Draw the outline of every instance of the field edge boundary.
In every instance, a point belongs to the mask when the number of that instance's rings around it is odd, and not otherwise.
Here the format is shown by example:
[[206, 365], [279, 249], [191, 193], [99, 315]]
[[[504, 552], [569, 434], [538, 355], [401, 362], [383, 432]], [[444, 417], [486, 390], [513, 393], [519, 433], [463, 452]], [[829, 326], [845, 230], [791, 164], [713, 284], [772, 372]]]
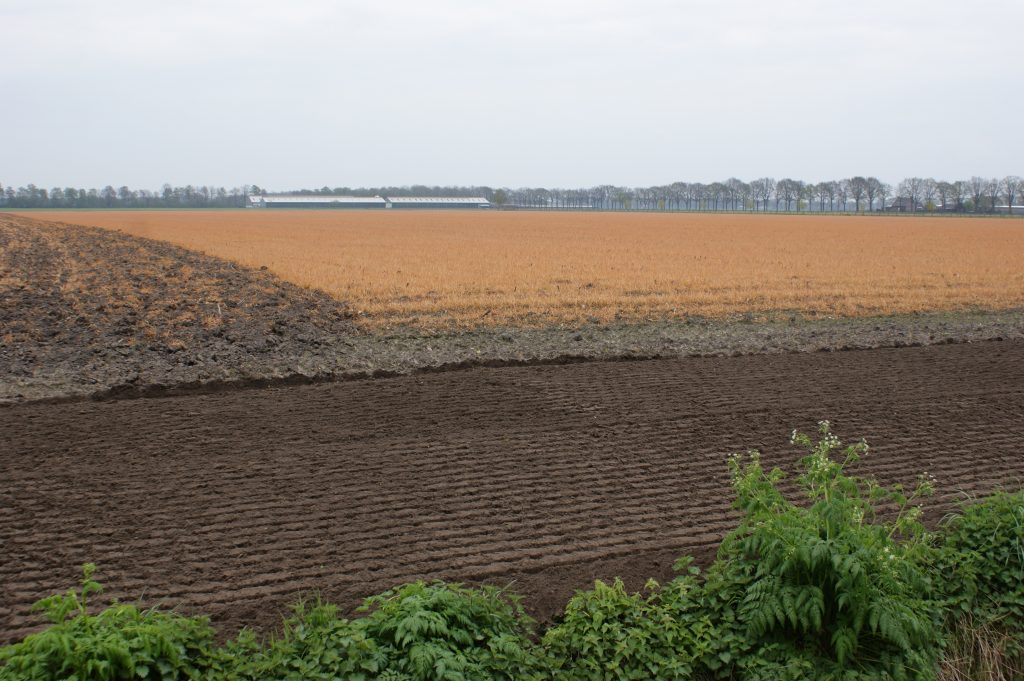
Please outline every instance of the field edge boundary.
[[654, 360], [751, 356], [821, 352], [850, 352], [978, 343], [995, 343], [1009, 340], [999, 333], [985, 338], [959, 338], [949, 337], [926, 341], [910, 340], [879, 344], [848, 343], [835, 347], [825, 345], [812, 349], [776, 348], [765, 351], [655, 352], [619, 352], [607, 354], [565, 353], [556, 355], [521, 358], [481, 357], [407, 367], [313, 373], [291, 372], [281, 376], [224, 378], [168, 384], [149, 384], [125, 383], [109, 386], [96, 391], [27, 399], [0, 398], [0, 410], [30, 405], [65, 404], [93, 401], [104, 402], [139, 399], [154, 399], [216, 394], [242, 391], [385, 379], [462, 371], [484, 368], [519, 368], [545, 366], [562, 366], [587, 363], [638, 362]]

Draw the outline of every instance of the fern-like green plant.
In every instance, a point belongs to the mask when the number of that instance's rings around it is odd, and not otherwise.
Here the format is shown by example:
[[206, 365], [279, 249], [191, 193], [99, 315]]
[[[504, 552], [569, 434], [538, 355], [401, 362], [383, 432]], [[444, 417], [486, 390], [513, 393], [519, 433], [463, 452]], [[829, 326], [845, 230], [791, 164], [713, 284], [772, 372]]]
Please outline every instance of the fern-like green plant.
[[526, 615], [518, 599], [495, 587], [473, 589], [454, 584], [415, 582], [367, 599], [361, 610], [369, 613], [355, 622], [363, 634], [377, 646], [381, 669], [392, 675], [378, 677], [416, 681], [467, 681], [471, 679], [524, 679], [535, 673], [538, 667], [532, 637], [532, 621]]
[[[898, 486], [888, 491], [872, 480], [848, 475], [846, 469], [869, 450], [865, 441], [844, 447], [825, 421], [819, 424], [818, 442], [795, 430], [791, 441], [807, 450], [799, 483], [806, 496], [806, 506], [789, 502], [778, 488], [784, 475], [777, 469], [765, 473], [757, 451], [729, 459], [737, 508], [744, 514], [738, 528], [727, 536], [720, 550], [721, 564], [709, 572], [706, 598], [720, 625], [719, 649], [704, 659], [708, 667], [725, 675], [746, 670], [747, 678], [934, 679], [940, 641], [939, 612], [932, 600], [927, 568], [930, 541], [920, 522], [921, 509], [915, 502], [932, 491], [933, 480], [924, 474], [911, 493]], [[892, 520], [880, 521], [877, 510], [884, 503], [897, 509]]]

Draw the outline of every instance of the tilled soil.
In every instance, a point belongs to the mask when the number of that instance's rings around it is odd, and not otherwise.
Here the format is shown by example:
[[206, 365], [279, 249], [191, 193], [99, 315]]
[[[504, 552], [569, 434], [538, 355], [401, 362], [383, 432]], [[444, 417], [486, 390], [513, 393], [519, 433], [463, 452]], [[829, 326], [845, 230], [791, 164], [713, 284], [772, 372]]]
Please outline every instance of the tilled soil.
[[1009, 341], [834, 353], [807, 353], [496, 368], [158, 399], [19, 405], [0, 410], [0, 638], [18, 639], [40, 622], [28, 612], [33, 599], [74, 585], [80, 563], [97, 562], [110, 595], [208, 613], [225, 636], [244, 625], [273, 629], [289, 603], [314, 589], [348, 609], [368, 595], [404, 581], [428, 577], [512, 585], [541, 620], [554, 616], [574, 590], [621, 573], [635, 589], [648, 577], [668, 579], [673, 558], [691, 552], [706, 563], [719, 539], [735, 521], [726, 469], [728, 453], [760, 448], [768, 462], [791, 470], [800, 453], [787, 444], [790, 431], [829, 417], [841, 438], [867, 437], [873, 448], [858, 469], [888, 483], [911, 482], [924, 471], [937, 477], [940, 494], [927, 505], [933, 523], [961, 496], [1021, 485], [1024, 474], [1024, 342]]
[[879, 318], [806, 319], [785, 313], [717, 319], [690, 317], [683, 320], [531, 329], [490, 328], [444, 334], [408, 330], [385, 335], [363, 332], [352, 323], [347, 306], [322, 293], [297, 287], [269, 274], [164, 243], [94, 228], [47, 223], [19, 216], [0, 215], [0, 404], [88, 397], [128, 397], [206, 392], [249, 386], [356, 378], [485, 365], [563, 363], [598, 359], [704, 356], [910, 346], [1001, 339], [1024, 339], [1023, 311], [966, 311]]
[[320, 345], [339, 343], [354, 330], [345, 306], [324, 293], [299, 288], [263, 271], [250, 269], [162, 242], [137, 238], [101, 229], [40, 222], [21, 217], [0, 215], [0, 402], [137, 390], [141, 387], [289, 376], [310, 365]]

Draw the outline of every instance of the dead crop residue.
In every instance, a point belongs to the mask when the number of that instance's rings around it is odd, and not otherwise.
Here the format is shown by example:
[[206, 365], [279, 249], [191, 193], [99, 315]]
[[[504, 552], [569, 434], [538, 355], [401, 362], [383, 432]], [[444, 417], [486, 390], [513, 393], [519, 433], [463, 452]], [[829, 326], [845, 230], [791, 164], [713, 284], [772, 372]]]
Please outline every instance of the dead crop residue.
[[324, 344], [335, 342], [354, 331], [345, 306], [327, 295], [284, 282], [267, 272], [253, 270], [165, 243], [128, 236], [101, 229], [57, 225], [0, 215], [0, 399], [86, 394], [116, 386], [164, 385], [292, 374]]
[[410, 327], [422, 330], [506, 326], [537, 328], [552, 324], [635, 322], [785, 311], [807, 316], [869, 316], [972, 308], [1003, 309], [1024, 307], [1024, 223], [1013, 219], [862, 217], [806, 215], [396, 211], [249, 211], [165, 212], [56, 212], [47, 218], [115, 229], [134, 235], [165, 240], [252, 267], [266, 266], [285, 280], [322, 290], [351, 305], [360, 326], [376, 330]]

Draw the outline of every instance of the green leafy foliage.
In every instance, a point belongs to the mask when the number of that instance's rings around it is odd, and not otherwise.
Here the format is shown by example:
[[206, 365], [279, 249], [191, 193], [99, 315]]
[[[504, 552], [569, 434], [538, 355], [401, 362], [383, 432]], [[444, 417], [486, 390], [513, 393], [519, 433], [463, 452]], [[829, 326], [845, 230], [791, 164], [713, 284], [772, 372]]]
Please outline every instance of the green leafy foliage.
[[1015, 493], [999, 492], [979, 502], [968, 504], [944, 523], [936, 569], [945, 601], [950, 610], [951, 627], [969, 620], [972, 629], [992, 632], [999, 644], [1001, 654], [1024, 661], [1024, 490]]
[[52, 624], [46, 631], [30, 635], [15, 645], [0, 649], [0, 679], [26, 681], [70, 680], [75, 681], [116, 681], [132, 679], [200, 679], [205, 672], [205, 661], [211, 652], [213, 633], [206, 618], [188, 618], [155, 610], [141, 610], [133, 605], [115, 603], [95, 615], [88, 613], [89, 597], [102, 591], [101, 585], [92, 579], [96, 566], [89, 564], [83, 566], [83, 578], [79, 588], [38, 601], [34, 609], [42, 611]]
[[357, 621], [358, 629], [376, 645], [380, 668], [388, 673], [380, 679], [419, 681], [460, 681], [474, 679], [524, 679], [537, 670], [537, 657], [531, 640], [532, 622], [525, 614], [517, 598], [493, 587], [472, 589], [453, 584], [416, 582], [369, 598], [362, 609], [370, 613]]
[[471, 589], [457, 585], [413, 583], [368, 599], [362, 609], [369, 614], [351, 621], [340, 617], [335, 606], [319, 601], [297, 604], [279, 636], [261, 644], [249, 630], [219, 649], [212, 646], [213, 633], [205, 618], [192, 619], [153, 610], [142, 611], [131, 605], [115, 604], [94, 616], [87, 614], [88, 597], [102, 590], [91, 578], [94, 566], [88, 565], [80, 588], [42, 600], [38, 605], [53, 623], [48, 629], [0, 651], [0, 681], [171, 679], [207, 679], [211, 681], [318, 681], [322, 680], [465, 681], [472, 679], [519, 679], [534, 676], [543, 668], [532, 637], [532, 624], [516, 598], [494, 587]]
[[251, 632], [244, 632], [236, 639], [225, 646], [210, 665], [213, 670], [211, 678], [226, 681], [325, 681], [339, 679], [362, 681], [375, 678], [381, 669], [382, 661], [377, 648], [356, 624], [338, 616], [336, 607], [318, 599], [311, 605], [301, 602], [293, 607], [293, 615], [284, 621], [282, 635], [267, 642], [265, 646], [260, 646]]
[[708, 618], [700, 613], [695, 595], [700, 589], [695, 572], [675, 579], [663, 588], [653, 581], [647, 584], [647, 594], [627, 593], [621, 580], [616, 579], [611, 586], [597, 580], [593, 589], [577, 593], [567, 604], [564, 621], [544, 634], [543, 643], [549, 655], [550, 678], [567, 680], [692, 679], [694, 671], [694, 660], [703, 656], [711, 647], [711, 626]]
[[[939, 611], [930, 597], [931, 587], [927, 573], [928, 537], [919, 521], [921, 510], [913, 502], [930, 493], [933, 481], [924, 475], [910, 494], [899, 487], [887, 491], [873, 481], [848, 475], [844, 470], [869, 450], [864, 441], [845, 447], [831, 432], [828, 422], [821, 422], [819, 441], [794, 431], [793, 443], [808, 449], [799, 483], [808, 501], [801, 507], [787, 500], [778, 488], [784, 476], [778, 469], [765, 473], [755, 451], [745, 462], [738, 455], [729, 461], [738, 509], [744, 514], [738, 528], [727, 536], [720, 550], [720, 562], [709, 572], [704, 600], [719, 628], [719, 648], [705, 658], [706, 667], [726, 676], [737, 673], [746, 678], [885, 679], [933, 679], [941, 638]], [[878, 509], [884, 502], [897, 509], [894, 520], [878, 521]]]
[[529, 622], [517, 600], [492, 587], [471, 589], [452, 584], [417, 582], [368, 598], [361, 609], [368, 615], [351, 620], [338, 617], [336, 607], [318, 600], [310, 606], [300, 603], [285, 622], [282, 635], [261, 647], [248, 632], [221, 650], [214, 678], [226, 681], [322, 681], [341, 679], [352, 681], [378, 679], [394, 681], [496, 679], [520, 679], [534, 672], [537, 666]]

